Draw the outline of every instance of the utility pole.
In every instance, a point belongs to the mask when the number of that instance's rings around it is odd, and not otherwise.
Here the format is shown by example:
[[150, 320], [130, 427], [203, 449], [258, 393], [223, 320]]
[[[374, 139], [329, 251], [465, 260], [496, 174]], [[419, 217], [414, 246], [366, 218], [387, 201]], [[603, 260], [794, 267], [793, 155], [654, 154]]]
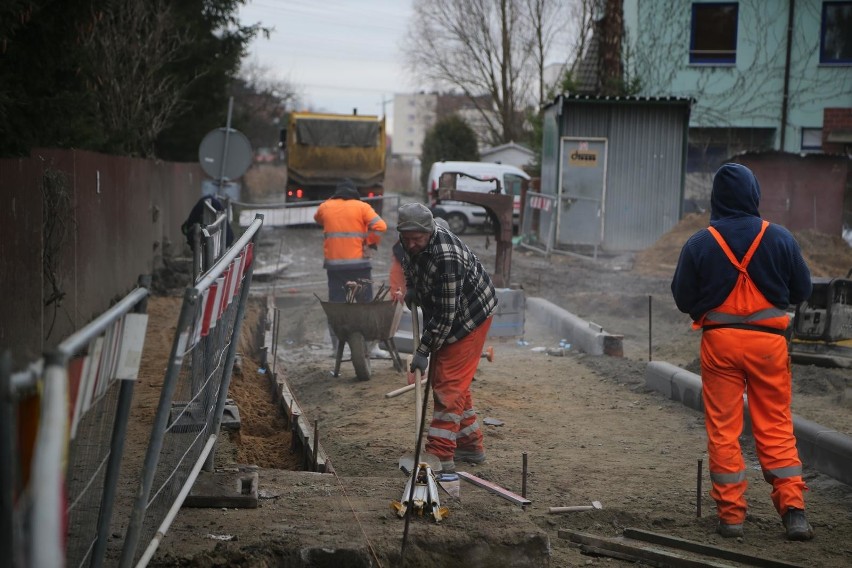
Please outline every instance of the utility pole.
[[393, 102], [393, 98], [384, 98], [383, 94], [380, 104], [382, 108], [382, 116], [386, 116], [386, 107], [387, 103]]

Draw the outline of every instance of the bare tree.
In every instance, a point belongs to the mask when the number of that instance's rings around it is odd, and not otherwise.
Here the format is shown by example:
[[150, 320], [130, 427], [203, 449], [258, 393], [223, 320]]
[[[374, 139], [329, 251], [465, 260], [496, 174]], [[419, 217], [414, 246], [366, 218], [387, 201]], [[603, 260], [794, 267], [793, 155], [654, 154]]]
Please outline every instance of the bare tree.
[[[537, 30], [558, 3], [554, 0], [418, 0], [414, 6], [414, 16], [410, 25], [409, 42], [403, 48], [409, 66], [420, 78], [441, 88], [451, 87], [461, 90], [477, 108], [488, 128], [492, 143], [508, 142], [519, 138], [522, 133], [522, 110], [540, 101], [541, 74], [546, 50], [557, 27]], [[482, 105], [481, 95], [488, 95], [489, 105]], [[538, 57], [534, 53], [537, 42], [540, 50]]]
[[[532, 59], [535, 63], [538, 82], [538, 105], [540, 109], [551, 95], [551, 89], [553, 85], [546, 84], [545, 71], [547, 59], [551, 52], [556, 38], [570, 25], [568, 13], [563, 8], [563, 4], [547, 0], [525, 0], [525, 7], [530, 23], [530, 31], [532, 35], [533, 45]], [[564, 74], [567, 62], [567, 58], [559, 74], [560, 78]], [[588, 0], [583, 0], [578, 4], [585, 4]], [[570, 56], [566, 52], [565, 57]]]
[[173, 16], [170, 3], [165, 0], [113, 0], [103, 4], [93, 13], [88, 27], [79, 31], [83, 44], [88, 53], [89, 86], [97, 95], [99, 117], [109, 138], [117, 152], [153, 155], [154, 141], [182, 108], [181, 94], [193, 77], [188, 77], [180, 84], [174, 75], [166, 72], [169, 66], [180, 59], [182, 47], [191, 41], [181, 30], [180, 26]]

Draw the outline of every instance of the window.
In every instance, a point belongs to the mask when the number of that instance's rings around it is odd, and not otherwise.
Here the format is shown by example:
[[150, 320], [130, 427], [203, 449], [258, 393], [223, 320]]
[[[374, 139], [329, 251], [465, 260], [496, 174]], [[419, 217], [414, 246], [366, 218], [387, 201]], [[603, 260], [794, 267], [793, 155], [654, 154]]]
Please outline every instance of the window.
[[820, 63], [827, 64], [837, 64], [852, 65], [852, 2], [846, 1], [830, 1], [823, 4], [820, 38]]
[[692, 8], [692, 17], [690, 47], [690, 64], [698, 64], [732, 65], [736, 62], [738, 3], [693, 3]]
[[822, 128], [801, 128], [801, 151], [822, 151]]

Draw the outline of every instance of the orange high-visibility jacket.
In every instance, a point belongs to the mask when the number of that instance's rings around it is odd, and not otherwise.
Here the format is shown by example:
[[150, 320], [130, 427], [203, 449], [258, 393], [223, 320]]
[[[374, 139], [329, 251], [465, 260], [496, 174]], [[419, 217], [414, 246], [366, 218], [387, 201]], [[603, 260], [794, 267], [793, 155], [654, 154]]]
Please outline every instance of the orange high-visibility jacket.
[[364, 254], [365, 246], [376, 245], [380, 242], [382, 234], [387, 230], [387, 225], [369, 204], [356, 199], [348, 199], [330, 198], [320, 205], [314, 217], [315, 221], [324, 227], [324, 268], [330, 270], [371, 268], [370, 258]]

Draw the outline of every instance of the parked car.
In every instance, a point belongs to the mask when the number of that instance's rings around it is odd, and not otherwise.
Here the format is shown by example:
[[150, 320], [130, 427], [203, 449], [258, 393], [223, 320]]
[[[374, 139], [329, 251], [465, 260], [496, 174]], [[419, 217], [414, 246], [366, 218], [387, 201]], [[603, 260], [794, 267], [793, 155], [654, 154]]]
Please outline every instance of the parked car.
[[[428, 178], [428, 186], [429, 206], [435, 216], [445, 219], [453, 232], [458, 235], [462, 234], [470, 227], [481, 227], [489, 222], [488, 215], [483, 207], [458, 201], [437, 201], [437, 192], [441, 175], [450, 172], [459, 172], [467, 175], [456, 175], [456, 189], [460, 191], [483, 192], [495, 191], [496, 185], [493, 180], [499, 180], [502, 193], [514, 196], [514, 224], [516, 228], [520, 219], [520, 201], [522, 191], [527, 185], [531, 177], [522, 170], [514, 166], [496, 163], [482, 162], [443, 161], [433, 163]], [[492, 181], [479, 181], [474, 177]]]

